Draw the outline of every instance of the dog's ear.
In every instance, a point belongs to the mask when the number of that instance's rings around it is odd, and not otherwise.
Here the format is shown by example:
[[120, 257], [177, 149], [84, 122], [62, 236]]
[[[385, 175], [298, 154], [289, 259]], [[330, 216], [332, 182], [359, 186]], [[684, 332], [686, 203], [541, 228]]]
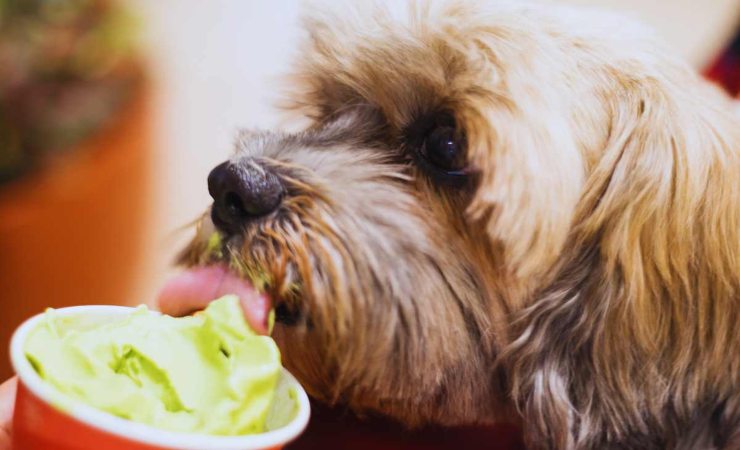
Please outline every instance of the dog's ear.
[[[569, 100], [564, 98], [568, 90], [564, 88], [559, 93], [548, 97], [531, 95], [541, 89], [533, 85], [539, 78], [535, 76], [507, 78], [506, 68], [501, 67], [496, 75], [508, 80], [505, 86], [491, 86], [490, 91], [479, 97], [477, 93], [466, 96], [457, 110], [457, 115], [467, 135], [468, 149], [472, 164], [479, 175], [479, 186], [468, 210], [471, 220], [484, 227], [492, 241], [502, 243], [504, 264], [510, 273], [523, 280], [534, 280], [550, 269], [561, 253], [571, 228], [574, 214], [583, 186], [585, 169], [582, 155], [569, 117], [562, 112], [570, 109]], [[556, 87], [561, 82], [549, 76]]]
[[[574, 220], [574, 227], [553, 283], [544, 288], [514, 322], [512, 343], [502, 357], [509, 368], [514, 395], [531, 431], [530, 439], [542, 439], [561, 447], [589, 447], [600, 440], [637, 438], [631, 445], [675, 446], [670, 442], [646, 442], [652, 429], [671, 434], [689, 433], [693, 414], [721, 403], [736, 394], [738, 333], [734, 329], [740, 319], [737, 302], [740, 291], [740, 139], [740, 121], [732, 115], [728, 98], [688, 74], [672, 73], [663, 78], [636, 79], [624, 73], [618, 91], [607, 97], [610, 133], [606, 147], [586, 181], [584, 193]], [[702, 424], [706, 429], [696, 436], [718, 435], [721, 425]], [[709, 409], [707, 416], [722, 418], [723, 410]]]

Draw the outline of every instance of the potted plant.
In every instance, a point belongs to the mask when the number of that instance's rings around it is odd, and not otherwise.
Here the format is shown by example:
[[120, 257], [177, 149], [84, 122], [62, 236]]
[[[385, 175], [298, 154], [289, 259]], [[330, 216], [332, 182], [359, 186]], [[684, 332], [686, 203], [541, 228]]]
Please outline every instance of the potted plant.
[[0, 0], [0, 380], [10, 374], [6, 346], [13, 329], [25, 318], [46, 308], [85, 303], [126, 303], [143, 247], [143, 232], [147, 218], [150, 178], [149, 99], [145, 74], [133, 44], [135, 22], [119, 4], [109, 0]]

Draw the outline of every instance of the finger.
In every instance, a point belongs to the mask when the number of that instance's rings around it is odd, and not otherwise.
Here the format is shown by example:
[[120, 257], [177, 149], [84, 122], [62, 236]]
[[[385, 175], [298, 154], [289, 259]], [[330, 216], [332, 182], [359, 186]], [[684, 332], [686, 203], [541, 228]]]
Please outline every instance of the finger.
[[11, 450], [10, 432], [17, 385], [17, 379], [15, 377], [0, 385], [0, 450]]

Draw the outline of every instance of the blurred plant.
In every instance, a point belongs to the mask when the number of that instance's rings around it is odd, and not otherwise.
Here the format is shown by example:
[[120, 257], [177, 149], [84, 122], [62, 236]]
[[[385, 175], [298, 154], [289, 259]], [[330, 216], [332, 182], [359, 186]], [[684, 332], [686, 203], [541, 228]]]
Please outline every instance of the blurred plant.
[[53, 154], [69, 148], [105, 124], [123, 103], [140, 77], [133, 60], [132, 48], [135, 22], [120, 5], [110, 0], [0, 0], [0, 183], [10, 180], [39, 165]]

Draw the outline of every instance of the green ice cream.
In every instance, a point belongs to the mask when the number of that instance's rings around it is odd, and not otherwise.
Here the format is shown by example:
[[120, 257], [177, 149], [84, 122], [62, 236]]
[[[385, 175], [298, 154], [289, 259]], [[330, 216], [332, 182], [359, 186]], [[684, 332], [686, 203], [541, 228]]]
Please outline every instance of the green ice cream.
[[173, 431], [226, 435], [238, 435], [263, 432], [268, 412], [274, 416], [273, 400], [281, 369], [279, 349], [270, 337], [256, 335], [244, 320], [237, 296], [226, 296], [211, 303], [200, 315], [180, 318], [151, 314], [143, 305], [129, 316], [114, 322], [89, 328], [70, 326], [66, 318], [57, 317], [53, 310], [49, 310], [42, 324], [32, 331], [25, 346], [26, 356], [42, 378], [70, 397], [120, 417]]

